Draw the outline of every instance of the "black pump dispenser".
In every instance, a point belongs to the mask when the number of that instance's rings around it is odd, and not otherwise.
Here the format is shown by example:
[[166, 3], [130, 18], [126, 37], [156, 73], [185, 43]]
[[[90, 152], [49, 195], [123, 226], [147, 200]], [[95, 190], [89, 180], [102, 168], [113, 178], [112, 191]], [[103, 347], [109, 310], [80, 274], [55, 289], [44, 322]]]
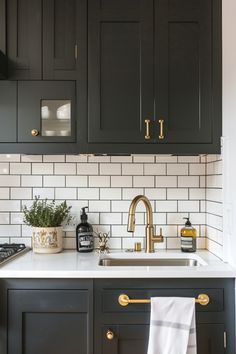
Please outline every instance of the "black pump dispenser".
[[88, 207], [84, 207], [82, 208], [81, 209], [81, 213], [80, 217], [81, 221], [78, 225], [76, 229], [76, 241], [77, 251], [80, 252], [89, 252], [93, 251], [94, 247], [93, 233], [93, 229], [92, 225], [87, 222], [88, 218], [88, 216], [85, 210], [89, 208]]
[[182, 218], [188, 220], [185, 222], [185, 226], [192, 226], [192, 225], [189, 218], [188, 217], [184, 217], [186, 218]]

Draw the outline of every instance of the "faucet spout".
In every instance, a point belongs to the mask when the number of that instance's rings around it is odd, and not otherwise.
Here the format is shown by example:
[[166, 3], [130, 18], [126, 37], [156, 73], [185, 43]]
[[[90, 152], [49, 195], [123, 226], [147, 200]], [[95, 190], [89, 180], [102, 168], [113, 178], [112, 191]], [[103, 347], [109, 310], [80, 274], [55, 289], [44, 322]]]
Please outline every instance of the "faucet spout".
[[135, 218], [136, 208], [141, 200], [144, 204], [146, 208], [146, 252], [149, 253], [154, 252], [154, 243], [159, 242], [163, 242], [164, 240], [162, 234], [158, 235], [154, 235], [153, 216], [152, 206], [149, 200], [146, 196], [142, 195], [137, 195], [132, 201], [129, 209], [128, 220], [127, 231], [130, 232], [134, 232], [135, 230]]

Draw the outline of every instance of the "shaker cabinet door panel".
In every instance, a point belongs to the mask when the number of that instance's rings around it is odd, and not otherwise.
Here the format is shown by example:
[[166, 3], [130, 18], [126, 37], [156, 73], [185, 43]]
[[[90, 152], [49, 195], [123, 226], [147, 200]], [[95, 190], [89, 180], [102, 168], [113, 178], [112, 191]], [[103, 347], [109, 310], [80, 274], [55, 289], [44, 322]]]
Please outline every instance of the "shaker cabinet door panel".
[[[200, 143], [212, 143], [212, 137], [213, 122], [212, 111], [212, 6], [211, 1], [207, 0], [172, 0], [168, 1], [164, 0], [159, 0], [156, 10], [156, 47], [155, 51], [156, 55], [156, 114], [157, 123], [161, 120], [163, 120], [164, 139], [158, 139], [158, 143], [181, 143], [185, 144]], [[159, 130], [157, 135], [161, 134], [159, 124], [157, 125]]]
[[90, 354], [88, 340], [90, 333], [89, 318], [88, 314], [89, 308], [88, 291], [84, 290], [9, 290], [8, 301], [8, 354], [63, 354], [67, 353], [72, 354]]
[[3, 129], [0, 129], [0, 143], [11, 143], [16, 142], [17, 138], [17, 106], [16, 108], [17, 102], [17, 82], [13, 81], [0, 81], [0, 125]]
[[7, 45], [8, 67], [9, 79], [26, 80], [40, 80], [42, 77], [42, 37], [41, 33], [42, 27], [42, 11], [41, 13], [42, 5], [41, 0], [7, 0]]
[[88, 141], [92, 143], [124, 143], [145, 142], [145, 119], [153, 120], [153, 0], [127, 1], [121, 1], [117, 0], [107, 1], [89, 0], [88, 17], [89, 38], [88, 53]]
[[85, 13], [81, 17], [83, 1], [71, 0], [43, 0], [43, 78], [53, 80], [77, 80], [77, 72], [80, 52], [82, 28], [81, 26], [83, 21], [85, 26]]

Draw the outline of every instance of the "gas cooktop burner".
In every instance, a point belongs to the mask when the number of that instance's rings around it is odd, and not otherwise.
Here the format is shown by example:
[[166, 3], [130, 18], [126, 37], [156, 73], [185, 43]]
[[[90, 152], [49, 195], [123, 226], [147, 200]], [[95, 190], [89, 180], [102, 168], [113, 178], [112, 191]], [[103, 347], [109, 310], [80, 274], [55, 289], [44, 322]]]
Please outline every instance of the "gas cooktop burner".
[[13, 243], [11, 244], [3, 243], [5, 244], [0, 244], [0, 265], [14, 258], [20, 254], [22, 254], [28, 251], [29, 251], [30, 248], [25, 246], [25, 244], [17, 244]]

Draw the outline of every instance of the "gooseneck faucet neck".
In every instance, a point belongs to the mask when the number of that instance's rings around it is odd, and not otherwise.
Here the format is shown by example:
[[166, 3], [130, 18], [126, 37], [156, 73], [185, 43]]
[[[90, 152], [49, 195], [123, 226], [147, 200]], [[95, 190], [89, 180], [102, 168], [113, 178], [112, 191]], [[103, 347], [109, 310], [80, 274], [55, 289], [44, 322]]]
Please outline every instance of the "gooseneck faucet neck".
[[136, 208], [141, 200], [144, 204], [146, 208], [146, 252], [149, 253], [154, 252], [154, 243], [159, 242], [163, 242], [163, 237], [161, 233], [158, 236], [154, 235], [153, 216], [152, 206], [149, 200], [146, 196], [142, 195], [137, 195], [132, 201], [129, 209], [128, 220], [127, 231], [130, 232], [134, 232], [135, 230], [135, 218]]

